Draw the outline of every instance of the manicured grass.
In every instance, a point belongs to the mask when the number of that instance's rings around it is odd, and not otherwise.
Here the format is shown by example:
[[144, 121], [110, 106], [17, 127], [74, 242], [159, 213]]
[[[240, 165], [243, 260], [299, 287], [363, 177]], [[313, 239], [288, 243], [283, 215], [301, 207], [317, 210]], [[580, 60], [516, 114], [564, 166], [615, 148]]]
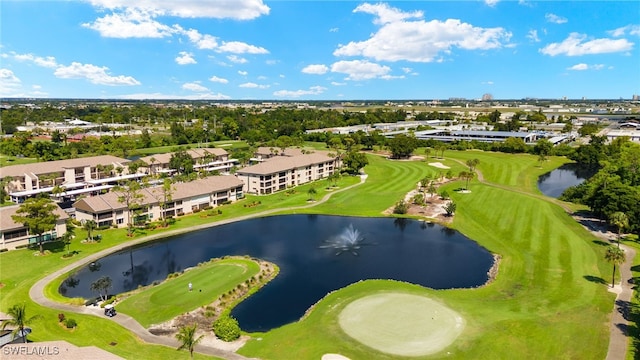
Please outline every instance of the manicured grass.
[[15, 156], [0, 155], [0, 167], [8, 166], [12, 165], [27, 164], [34, 163], [38, 162], [38, 159], [34, 158], [17, 157]]
[[342, 330], [359, 342], [384, 353], [403, 356], [417, 356], [437, 353], [452, 343], [460, 334], [464, 327], [464, 320], [458, 314], [442, 304], [427, 297], [394, 292], [370, 295], [358, 299], [348, 304], [339, 314], [339, 323]]
[[[135, 318], [143, 327], [148, 327], [153, 324], [158, 324], [171, 319], [185, 312], [211, 303], [220, 296], [247, 280], [259, 272], [259, 265], [254, 261], [246, 259], [234, 259], [219, 260], [196, 267], [175, 278], [167, 280], [161, 284], [136, 293], [117, 304], [118, 311], [125, 313]], [[191, 282], [193, 290], [189, 291], [188, 286]]]
[[[348, 304], [367, 295], [386, 291], [403, 292], [432, 298], [460, 314], [467, 322], [464, 331], [446, 351], [454, 358], [466, 359], [501, 358], [605, 358], [608, 341], [608, 317], [613, 307], [613, 295], [607, 292], [605, 278], [609, 278], [611, 267], [603, 259], [604, 247], [553, 202], [548, 201], [535, 190], [536, 177], [545, 169], [538, 168], [536, 156], [446, 151], [444, 160], [436, 159], [452, 168], [454, 175], [467, 167], [449, 159], [480, 158], [480, 168], [492, 184], [481, 184], [476, 180], [472, 181], [470, 195], [453, 192], [464, 183], [457, 181], [444, 186], [459, 205], [452, 226], [493, 252], [501, 255], [500, 270], [495, 282], [478, 289], [433, 290], [393, 281], [364, 281], [328, 295], [301, 321], [261, 334], [239, 351], [244, 355], [269, 359], [316, 359], [327, 353], [341, 353], [353, 359], [370, 358], [390, 359], [396, 357], [378, 352], [350, 338], [339, 327], [338, 314]], [[28, 297], [28, 290], [38, 278], [68, 263], [59, 252], [43, 257], [35, 257], [29, 249], [0, 254], [0, 280], [5, 286], [0, 289], [0, 310], [4, 311], [13, 304], [25, 302], [30, 313], [45, 317], [34, 324], [33, 340], [65, 339], [77, 345], [95, 345], [126, 358], [164, 358], [181, 354], [172, 349], [140, 343], [132, 334], [106, 319], [73, 314], [80, 326], [75, 332], [69, 333], [57, 324], [57, 312], [35, 305]], [[367, 182], [348, 191], [335, 194], [328, 202], [309, 209], [282, 211], [345, 215], [376, 216], [399, 200], [423, 177], [441, 171], [422, 162], [392, 161], [372, 155], [367, 169]], [[188, 228], [219, 219], [288, 206], [306, 205], [307, 189], [312, 186], [321, 191], [315, 198], [320, 199], [326, 191], [321, 183], [299, 188], [292, 194], [279, 193], [266, 197], [251, 197], [236, 204], [221, 207], [224, 214], [202, 219], [199, 215], [182, 217], [169, 229]], [[71, 249], [81, 251], [75, 259], [130, 239], [121, 228], [103, 232], [103, 242], [98, 244], [73, 244]], [[340, 187], [359, 182], [358, 178], [346, 177]], [[263, 203], [248, 209], [243, 205], [255, 200]], [[146, 234], [164, 234], [167, 230], [146, 230]], [[105, 335], [95, 339], [95, 329], [99, 329]], [[107, 345], [112, 340], [118, 342], [117, 346]]]

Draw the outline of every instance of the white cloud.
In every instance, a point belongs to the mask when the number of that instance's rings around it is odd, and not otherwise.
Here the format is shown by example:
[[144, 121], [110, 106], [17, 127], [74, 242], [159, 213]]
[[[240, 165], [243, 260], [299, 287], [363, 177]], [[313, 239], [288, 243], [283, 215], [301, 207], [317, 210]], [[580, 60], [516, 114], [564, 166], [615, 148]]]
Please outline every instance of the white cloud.
[[218, 77], [216, 76], [211, 76], [213, 77], [209, 78], [210, 81], [219, 83], [223, 84], [227, 84], [229, 81], [227, 79]]
[[55, 57], [50, 56], [44, 57], [36, 56], [32, 54], [18, 54], [12, 51], [9, 55], [3, 54], [3, 57], [7, 57], [11, 56], [15, 59], [19, 61], [28, 61], [32, 62], [36, 65], [43, 67], [50, 68], [56, 68], [58, 65]]
[[163, 15], [185, 18], [215, 18], [220, 19], [229, 18], [239, 20], [248, 20], [256, 18], [260, 16], [269, 14], [270, 8], [264, 4], [262, 0], [234, 0], [230, 1], [210, 0], [99, 0], [88, 0], [92, 5], [110, 10], [135, 9], [149, 11]]
[[382, 3], [374, 4], [365, 3], [360, 5], [353, 10], [354, 13], [361, 12], [375, 15], [374, 24], [382, 25], [394, 22], [400, 22], [407, 19], [416, 18], [423, 18], [423, 11], [415, 11], [410, 13], [401, 11], [401, 10]]
[[339, 30], [339, 28], [337, 27], [333, 27], [335, 28], [331, 28], [330, 27], [329, 32], [338, 32]]
[[187, 36], [190, 41], [199, 49], [206, 49], [211, 50], [217, 48], [218, 46], [217, 38], [213, 36], [206, 34], [202, 34], [194, 29], [184, 30], [178, 26], [178, 32], [182, 34]]
[[635, 44], [624, 39], [615, 39], [603, 38], [586, 41], [587, 37], [588, 36], [573, 32], [569, 36], [569, 37], [560, 43], [552, 43], [539, 50], [542, 54], [553, 56], [559, 55], [574, 56], [578, 56], [592, 54], [598, 54], [619, 52], [631, 50]]
[[178, 57], [175, 58], [176, 63], [180, 65], [195, 64], [198, 62], [193, 58], [193, 54], [188, 52], [183, 51], [181, 52], [180, 52]]
[[336, 86], [344, 86], [348, 84], [346, 83], [342, 83], [333, 81], [332, 83], [331, 81], [331, 85]]
[[250, 54], [268, 54], [269, 51], [261, 47], [256, 46], [247, 44], [243, 42], [233, 41], [229, 42], [225, 42], [216, 50], [220, 52], [225, 52], [239, 54], [249, 53]]
[[248, 72], [246, 71], [238, 71], [238, 74], [244, 76], [248, 75]]
[[15, 96], [16, 92], [21, 90], [21, 80], [17, 77], [15, 75], [11, 70], [4, 68], [0, 68], [0, 95], [5, 96]]
[[627, 33], [630, 35], [640, 35], [640, 25], [629, 25], [622, 27], [606, 32], [608, 33], [612, 36], [616, 37], [620, 37], [626, 35]]
[[158, 93], [137, 93], [135, 94], [131, 94], [115, 96], [115, 98], [121, 99], [140, 100], [147, 100], [151, 99], [164, 100], [227, 100], [232, 98], [230, 96], [219, 93], [215, 94], [211, 93], [201, 93], [186, 95], [174, 95]]
[[526, 36], [528, 39], [534, 42], [540, 42], [540, 40], [538, 36], [537, 30], [530, 30]]
[[484, 0], [485, 4], [491, 7], [493, 7], [501, 0]]
[[364, 60], [355, 60], [351, 61], [339, 61], [331, 65], [331, 70], [332, 72], [348, 74], [347, 80], [353, 80], [355, 81], [371, 79], [386, 76], [391, 70], [388, 66], [384, 66]]
[[240, 57], [236, 55], [228, 55], [227, 58], [230, 61], [236, 63], [243, 64], [248, 62], [248, 60], [242, 57]]
[[108, 74], [109, 67], [101, 67], [90, 64], [84, 64], [77, 62], [73, 62], [68, 66], [60, 66], [54, 71], [54, 75], [59, 78], [68, 79], [86, 79], [94, 84], [114, 86], [124, 85], [125, 86], [140, 85], [140, 82], [131, 76], [125, 76], [121, 75], [117, 76], [113, 76]]
[[562, 17], [552, 13], [547, 13], [545, 16], [546, 21], [551, 23], [560, 24], [566, 23], [568, 22], [567, 18]]
[[182, 89], [183, 89], [195, 92], [207, 92], [210, 90], [209, 89], [203, 86], [198, 82], [192, 82], [190, 83], [186, 83], [182, 85]]
[[492, 85], [495, 83], [492, 81], [485, 81], [487, 82], [482, 82], [483, 85]]
[[244, 83], [239, 85], [239, 87], [244, 88], [250, 88], [265, 89], [270, 87], [270, 85], [261, 85], [250, 82], [246, 83]]
[[403, 67], [401, 68], [404, 73], [408, 73], [407, 74], [412, 72], [412, 68], [407, 67]]
[[457, 19], [449, 19], [445, 21], [435, 20], [428, 21], [422, 20], [406, 21], [406, 19], [422, 17], [422, 13], [418, 11], [407, 13], [383, 4], [374, 5], [364, 4], [357, 7], [354, 11], [371, 13], [377, 15], [373, 22], [381, 25], [380, 29], [367, 40], [363, 41], [352, 41], [345, 45], [339, 45], [333, 54], [337, 56], [364, 56], [380, 61], [398, 61], [429, 62], [436, 61], [440, 52], [449, 53], [453, 47], [469, 50], [483, 50], [501, 48], [511, 37], [511, 33], [500, 27], [494, 28], [483, 28], [464, 23]]
[[567, 70], [577, 71], [594, 70], [600, 70], [604, 68], [606, 66], [603, 64], [599, 64], [589, 65], [585, 63], [580, 63], [567, 68]]
[[313, 65], [309, 65], [302, 69], [303, 74], [304, 73], [321, 75], [326, 73], [329, 69], [326, 65], [322, 64], [311, 64]]
[[280, 90], [273, 93], [274, 96], [281, 97], [298, 98], [302, 96], [309, 95], [318, 95], [323, 93], [327, 89], [320, 86], [314, 86], [309, 88], [309, 90], [297, 90], [293, 91], [287, 90]]
[[127, 8], [124, 12], [108, 14], [103, 17], [97, 19], [92, 23], [84, 23], [82, 26], [99, 32], [101, 36], [113, 38], [161, 38], [171, 36], [174, 31], [174, 29], [155, 20], [156, 12], [137, 9], [135, 8]]
[[267, 77], [265, 76], [261, 75], [256, 78], [259, 80], [267, 80]]

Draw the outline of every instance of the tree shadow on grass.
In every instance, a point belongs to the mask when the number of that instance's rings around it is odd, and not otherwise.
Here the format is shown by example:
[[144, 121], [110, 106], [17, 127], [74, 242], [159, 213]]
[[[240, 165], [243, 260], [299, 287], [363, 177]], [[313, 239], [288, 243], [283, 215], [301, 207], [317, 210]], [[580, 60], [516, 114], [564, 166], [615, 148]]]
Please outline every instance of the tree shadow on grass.
[[589, 275], [585, 275], [584, 278], [589, 281], [592, 282], [599, 284], [604, 284], [608, 285], [608, 282], [602, 278], [600, 277]]
[[605, 241], [599, 240], [593, 240], [592, 242], [597, 245], [604, 246], [608, 246], [613, 244], [613, 243]]

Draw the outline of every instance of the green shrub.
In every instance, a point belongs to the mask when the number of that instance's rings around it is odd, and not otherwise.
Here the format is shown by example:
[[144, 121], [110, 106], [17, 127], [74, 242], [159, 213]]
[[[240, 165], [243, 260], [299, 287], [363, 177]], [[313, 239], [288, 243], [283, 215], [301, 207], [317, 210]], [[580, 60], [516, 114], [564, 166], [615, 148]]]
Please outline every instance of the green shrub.
[[396, 214], [406, 214], [408, 211], [408, 205], [404, 200], [400, 200], [395, 206], [393, 210], [393, 213]]
[[64, 321], [65, 327], [69, 329], [74, 328], [77, 326], [77, 322], [73, 319], [71, 318], [69, 318]]
[[228, 342], [233, 341], [239, 338], [241, 333], [240, 328], [236, 319], [230, 316], [222, 316], [214, 322], [212, 327], [215, 334], [218, 338], [224, 341]]

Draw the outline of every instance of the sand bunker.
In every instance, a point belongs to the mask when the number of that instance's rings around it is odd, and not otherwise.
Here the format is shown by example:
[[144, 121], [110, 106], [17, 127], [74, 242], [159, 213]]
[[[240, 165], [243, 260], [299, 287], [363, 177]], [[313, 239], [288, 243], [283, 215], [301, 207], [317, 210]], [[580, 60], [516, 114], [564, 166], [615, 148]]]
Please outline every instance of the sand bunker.
[[450, 169], [450, 167], [445, 165], [440, 162], [433, 162], [428, 164], [429, 165], [437, 168], [444, 169]]

